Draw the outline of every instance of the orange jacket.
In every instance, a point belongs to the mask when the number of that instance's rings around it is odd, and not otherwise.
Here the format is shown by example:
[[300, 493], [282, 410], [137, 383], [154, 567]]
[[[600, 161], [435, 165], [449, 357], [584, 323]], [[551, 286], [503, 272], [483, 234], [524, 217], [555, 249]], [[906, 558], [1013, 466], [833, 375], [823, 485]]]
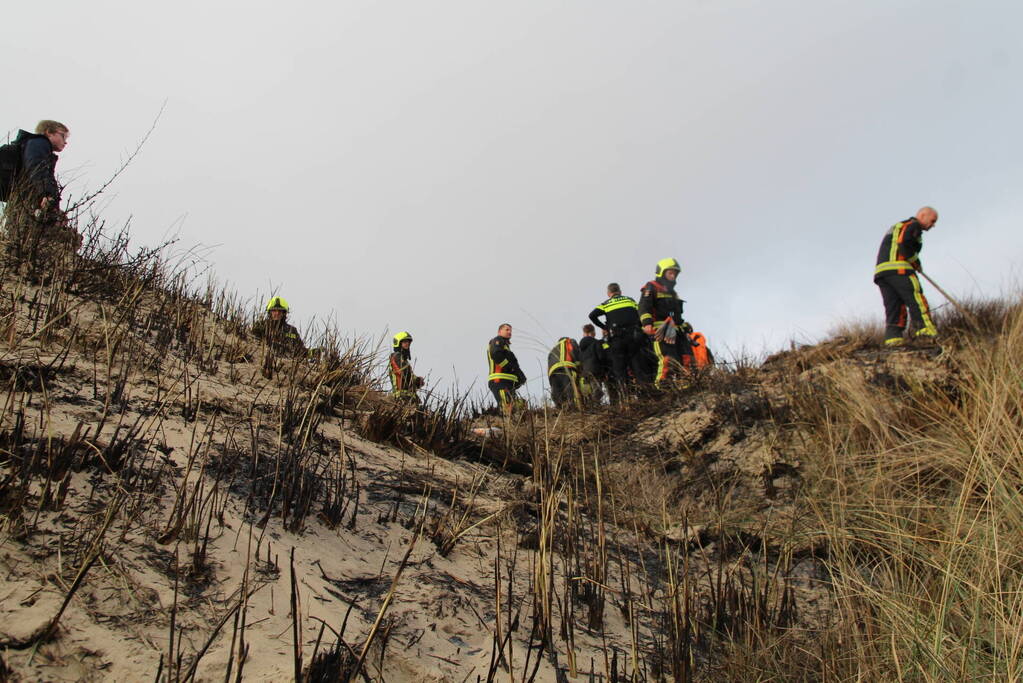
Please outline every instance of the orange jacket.
[[713, 363], [713, 358], [706, 345], [706, 341], [704, 335], [699, 332], [692, 332], [689, 336], [693, 352], [696, 367], [700, 369], [707, 367]]

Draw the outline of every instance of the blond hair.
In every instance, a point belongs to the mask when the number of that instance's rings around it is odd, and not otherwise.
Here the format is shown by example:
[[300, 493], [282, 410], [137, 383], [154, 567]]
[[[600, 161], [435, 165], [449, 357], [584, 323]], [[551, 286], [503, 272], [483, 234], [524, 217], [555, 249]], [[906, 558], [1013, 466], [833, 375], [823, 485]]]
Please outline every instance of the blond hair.
[[56, 132], [61, 132], [68, 133], [69, 131], [68, 127], [62, 123], [54, 120], [40, 120], [35, 129], [36, 134], [43, 134], [43, 135]]

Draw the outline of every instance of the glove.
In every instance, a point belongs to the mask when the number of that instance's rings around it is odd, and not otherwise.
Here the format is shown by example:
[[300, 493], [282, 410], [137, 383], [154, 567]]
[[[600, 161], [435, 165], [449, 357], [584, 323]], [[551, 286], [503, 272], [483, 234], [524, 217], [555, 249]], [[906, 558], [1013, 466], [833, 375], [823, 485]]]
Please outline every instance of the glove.
[[655, 340], [670, 344], [675, 344], [678, 332], [678, 328], [669, 317], [661, 327], [657, 329], [655, 336]]
[[693, 328], [689, 322], [683, 322], [680, 327], [682, 331], [686, 334], [692, 334]]

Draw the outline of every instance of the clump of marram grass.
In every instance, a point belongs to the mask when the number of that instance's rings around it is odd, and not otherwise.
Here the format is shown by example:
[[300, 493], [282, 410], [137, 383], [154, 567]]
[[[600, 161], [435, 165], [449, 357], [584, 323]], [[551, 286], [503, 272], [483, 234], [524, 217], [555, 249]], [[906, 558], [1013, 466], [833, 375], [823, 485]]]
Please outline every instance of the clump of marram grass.
[[827, 538], [829, 556], [826, 564], [838, 602], [833, 627], [818, 634], [819, 654], [802, 659], [798, 673], [790, 664], [772, 663], [770, 670], [779, 674], [875, 680], [890, 677], [924, 680], [1018, 680], [1023, 673], [1023, 600], [1017, 588], [1023, 581], [1023, 497], [1023, 416], [1023, 321], [1017, 301], [973, 307], [971, 313], [989, 325], [960, 339], [950, 360], [958, 378], [957, 392], [936, 391], [925, 383], [882, 389], [852, 376], [818, 388], [813, 401], [802, 406], [808, 452], [817, 454], [806, 461], [806, 503], [814, 508]]

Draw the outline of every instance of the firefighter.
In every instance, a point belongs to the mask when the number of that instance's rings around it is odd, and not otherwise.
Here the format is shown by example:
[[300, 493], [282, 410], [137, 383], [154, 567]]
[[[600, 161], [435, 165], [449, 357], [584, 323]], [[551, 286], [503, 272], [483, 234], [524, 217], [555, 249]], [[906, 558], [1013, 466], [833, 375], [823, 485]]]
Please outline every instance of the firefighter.
[[548, 375], [552, 398], [557, 408], [572, 404], [581, 410], [582, 406], [581, 365], [579, 345], [575, 340], [568, 337], [562, 337], [548, 353]]
[[923, 233], [931, 229], [939, 218], [936, 210], [930, 207], [922, 207], [913, 217], [897, 223], [890, 228], [882, 240], [878, 254], [874, 274], [874, 281], [880, 289], [885, 309], [886, 324], [884, 344], [889, 347], [903, 345], [903, 335], [907, 322], [907, 311], [916, 331], [914, 337], [932, 340], [938, 334], [930, 313], [928, 303], [923, 294], [916, 270], [922, 270], [919, 259]]
[[499, 327], [497, 336], [490, 340], [487, 350], [489, 368], [488, 383], [502, 413], [510, 416], [514, 408], [524, 403], [516, 397], [516, 389], [527, 380], [520, 367], [514, 353], [510, 350], [510, 343], [512, 335], [512, 326], [508, 323], [503, 323]]
[[607, 299], [590, 312], [589, 319], [596, 325], [605, 331], [612, 370], [621, 394], [633, 381], [641, 382], [650, 381], [643, 361], [643, 351], [646, 343], [641, 328], [638, 303], [630, 297], [622, 295], [620, 284], [612, 282], [607, 287]]
[[265, 343], [266, 351], [264, 360], [263, 373], [267, 378], [271, 377], [274, 369], [276, 356], [298, 357], [306, 354], [306, 348], [297, 329], [286, 322], [290, 309], [288, 302], [283, 297], [273, 296], [266, 304], [267, 319], [254, 323], [251, 334]]
[[683, 303], [675, 291], [677, 278], [681, 268], [676, 259], [667, 257], [657, 263], [654, 280], [649, 281], [643, 286], [638, 307], [643, 331], [651, 339], [656, 362], [654, 382], [656, 388], [664, 389], [673, 383], [683, 388], [688, 386], [689, 369], [693, 364], [692, 351], [687, 334], [693, 330], [682, 318]]
[[392, 353], [389, 359], [389, 372], [392, 388], [392, 397], [398, 400], [415, 404], [419, 403], [417, 390], [425, 384], [423, 378], [416, 376], [412, 370], [410, 349], [413, 338], [409, 332], [404, 331], [394, 335], [392, 342]]

